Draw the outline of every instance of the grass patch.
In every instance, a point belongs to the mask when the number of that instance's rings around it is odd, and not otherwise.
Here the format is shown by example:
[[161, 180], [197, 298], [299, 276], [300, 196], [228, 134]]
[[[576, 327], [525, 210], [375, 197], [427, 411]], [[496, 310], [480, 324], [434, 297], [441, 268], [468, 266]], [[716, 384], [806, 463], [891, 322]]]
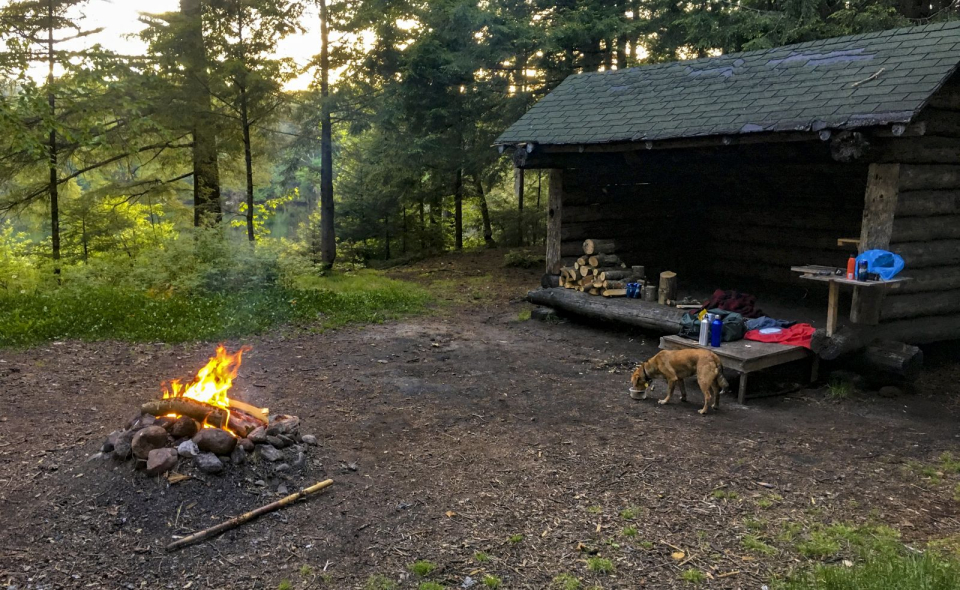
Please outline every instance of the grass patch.
[[633, 526], [627, 526], [622, 529], [623, 536], [631, 538], [638, 536], [638, 529]]
[[54, 340], [75, 339], [93, 341], [112, 339], [139, 342], [147, 341], [179, 342], [229, 339], [257, 334], [282, 324], [307, 324], [324, 328], [333, 328], [352, 323], [376, 323], [423, 310], [429, 300], [428, 293], [415, 285], [385, 278], [370, 270], [351, 276], [310, 277], [309, 285], [294, 289], [273, 285], [236, 291], [179, 293], [155, 293], [108, 286], [65, 285], [61, 288], [29, 293], [0, 292], [0, 347], [23, 347]]
[[524, 322], [531, 320], [531, 310], [527, 309], [521, 310], [518, 314], [518, 321]]
[[840, 401], [848, 398], [853, 392], [853, 387], [851, 383], [847, 381], [833, 380], [827, 386], [827, 392], [826, 396], [828, 400]]
[[419, 560], [409, 565], [408, 568], [411, 572], [419, 577], [425, 577], [437, 569], [437, 564], [427, 560]]
[[591, 557], [587, 559], [587, 566], [589, 571], [604, 574], [610, 574], [614, 572], [615, 568], [613, 562], [609, 559], [597, 557]]
[[304, 565], [300, 568], [299, 572], [301, 576], [306, 577], [312, 575], [314, 571], [312, 567], [308, 565]]
[[757, 499], [757, 505], [761, 508], [769, 508], [782, 501], [783, 497], [777, 494], [770, 494]]
[[474, 559], [479, 563], [486, 563], [490, 561], [490, 556], [486, 553], [481, 551], [474, 554]]
[[766, 522], [762, 519], [748, 517], [743, 520], [743, 524], [747, 529], [758, 531], [766, 529]]
[[418, 585], [418, 590], [445, 590], [445, 587], [443, 585], [436, 582], [423, 582]]
[[741, 541], [741, 545], [747, 550], [762, 555], [768, 556], [773, 555], [777, 552], [776, 548], [767, 544], [754, 535], [745, 535]]
[[553, 585], [560, 590], [580, 590], [581, 586], [581, 580], [572, 574], [560, 574], [554, 578]]
[[512, 544], [518, 544], [522, 542], [524, 538], [524, 535], [520, 534], [514, 534], [508, 538], [508, 541]]
[[279, 584], [277, 588], [277, 590], [291, 590], [294, 588], [293, 587], [292, 583], [288, 580], [282, 580]]
[[641, 509], [634, 507], [629, 507], [624, 509], [620, 513], [620, 517], [625, 520], [632, 520], [641, 514]]
[[500, 588], [502, 583], [499, 577], [492, 575], [488, 574], [484, 576], [482, 581], [484, 585], [488, 588], [495, 589]]
[[929, 551], [923, 554], [907, 554], [901, 551], [875, 553], [853, 567], [833, 566], [818, 566], [812, 570], [789, 578], [780, 588], [784, 590], [954, 590], [960, 587], [960, 561]]
[[735, 492], [722, 489], [718, 489], [711, 492], [711, 497], [715, 499], [726, 500], [733, 500], [739, 498], [738, 494]]
[[593, 505], [595, 506], [590, 506], [586, 509], [588, 513], [593, 514], [601, 514], [602, 512], [602, 507], [598, 505]]
[[364, 590], [394, 590], [398, 587], [396, 583], [382, 575], [377, 574], [369, 576], [364, 585]]
[[653, 542], [649, 541], [643, 541], [639, 543], [640, 547], [646, 550], [650, 550], [654, 548], [655, 544]]
[[680, 577], [685, 581], [691, 583], [697, 584], [701, 583], [706, 580], [706, 575], [700, 569], [690, 568], [681, 573]]

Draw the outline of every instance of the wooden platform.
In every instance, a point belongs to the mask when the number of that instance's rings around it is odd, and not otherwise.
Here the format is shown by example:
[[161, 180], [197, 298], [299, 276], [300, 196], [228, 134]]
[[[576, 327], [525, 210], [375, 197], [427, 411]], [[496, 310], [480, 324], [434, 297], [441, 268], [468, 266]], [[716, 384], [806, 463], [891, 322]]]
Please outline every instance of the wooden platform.
[[813, 369], [810, 381], [816, 380], [818, 367], [817, 358], [809, 349], [799, 346], [743, 340], [722, 343], [720, 347], [701, 346], [698, 342], [675, 335], [661, 337], [660, 348], [666, 350], [677, 350], [699, 348], [707, 349], [717, 354], [725, 368], [736, 370], [741, 374], [738, 392], [738, 400], [741, 404], [745, 403], [748, 374], [760, 370], [813, 357]]

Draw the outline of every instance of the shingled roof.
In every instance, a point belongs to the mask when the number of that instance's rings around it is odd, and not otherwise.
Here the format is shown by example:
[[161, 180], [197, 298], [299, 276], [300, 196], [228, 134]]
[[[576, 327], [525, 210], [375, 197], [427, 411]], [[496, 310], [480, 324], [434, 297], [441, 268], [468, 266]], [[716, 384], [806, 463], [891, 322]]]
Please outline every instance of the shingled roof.
[[498, 138], [497, 145], [530, 142], [547, 145], [642, 141], [762, 132], [843, 129], [911, 121], [935, 91], [952, 75], [960, 62], [960, 22], [949, 22], [803, 43], [779, 48], [611, 71], [571, 75]]

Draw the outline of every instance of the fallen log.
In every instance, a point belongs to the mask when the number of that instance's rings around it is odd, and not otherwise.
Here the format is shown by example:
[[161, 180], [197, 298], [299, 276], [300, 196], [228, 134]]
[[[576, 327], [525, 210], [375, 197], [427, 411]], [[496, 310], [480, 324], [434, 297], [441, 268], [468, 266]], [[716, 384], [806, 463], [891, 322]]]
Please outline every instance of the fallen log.
[[328, 479], [289, 495], [279, 500], [209, 528], [190, 535], [167, 545], [165, 549], [170, 552], [215, 536], [244, 524], [262, 515], [289, 505], [316, 492], [320, 491], [333, 484], [333, 479]]
[[900, 342], [886, 341], [878, 341], [869, 345], [860, 353], [851, 358], [849, 365], [862, 374], [869, 381], [875, 384], [887, 384], [891, 381], [913, 381], [919, 376], [923, 362], [923, 352], [917, 347]]
[[811, 341], [811, 350], [824, 360], [833, 360], [841, 356], [855, 352], [863, 348], [866, 344], [861, 337], [861, 333], [846, 326], [842, 326], [831, 336], [827, 336], [826, 330], [819, 329], [814, 332]]
[[661, 333], [675, 334], [679, 332], [681, 318], [685, 312], [669, 307], [632, 299], [584, 297], [568, 290], [556, 289], [541, 289], [527, 293], [527, 300], [537, 305], [545, 306], [590, 318], [624, 323]]
[[658, 297], [658, 302], [663, 305], [666, 305], [670, 301], [676, 300], [677, 288], [677, 273], [670, 271], [665, 271], [660, 274]]
[[593, 255], [588, 258], [588, 265], [595, 267], [602, 267], [606, 266], [613, 267], [618, 267], [622, 264], [620, 258], [614, 254], [596, 254], [598, 255]]
[[627, 293], [627, 289], [604, 289], [601, 294], [605, 297], [625, 297]]
[[612, 280], [623, 280], [633, 275], [632, 271], [624, 270], [605, 270], [598, 275], [599, 279], [603, 281]]

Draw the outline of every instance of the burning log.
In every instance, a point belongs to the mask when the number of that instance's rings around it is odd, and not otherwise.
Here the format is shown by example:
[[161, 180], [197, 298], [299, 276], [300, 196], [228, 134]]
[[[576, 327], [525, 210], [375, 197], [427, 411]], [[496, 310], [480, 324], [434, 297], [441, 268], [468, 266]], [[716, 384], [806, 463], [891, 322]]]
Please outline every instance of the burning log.
[[169, 398], [145, 403], [141, 406], [141, 412], [159, 417], [174, 414], [190, 417], [200, 423], [219, 428], [225, 428], [230, 430], [240, 437], [245, 437], [257, 427], [265, 425], [266, 421], [261, 421], [246, 412], [236, 408], [229, 413], [229, 420], [225, 410], [186, 398]]
[[301, 498], [322, 490], [333, 483], [333, 479], [329, 479], [287, 496], [276, 502], [266, 505], [237, 517], [173, 542], [166, 546], [166, 551], [170, 552], [191, 544], [201, 541], [237, 527], [262, 515], [291, 504]]
[[186, 398], [168, 398], [144, 403], [141, 407], [141, 412], [155, 416], [164, 416], [170, 414], [174, 414], [187, 416], [201, 423], [216, 427], [224, 427], [227, 416], [226, 412], [222, 409]]

